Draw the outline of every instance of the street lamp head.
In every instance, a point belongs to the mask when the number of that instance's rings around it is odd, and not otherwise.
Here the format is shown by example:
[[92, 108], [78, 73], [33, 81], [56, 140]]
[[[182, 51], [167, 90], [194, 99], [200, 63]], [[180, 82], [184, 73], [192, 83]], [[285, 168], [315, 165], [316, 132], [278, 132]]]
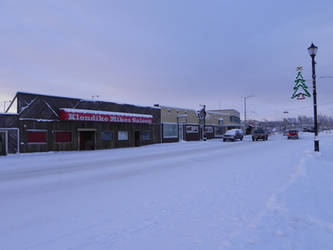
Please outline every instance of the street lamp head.
[[310, 47], [308, 49], [309, 55], [312, 57], [316, 56], [318, 48], [317, 46], [316, 46], [312, 43]]

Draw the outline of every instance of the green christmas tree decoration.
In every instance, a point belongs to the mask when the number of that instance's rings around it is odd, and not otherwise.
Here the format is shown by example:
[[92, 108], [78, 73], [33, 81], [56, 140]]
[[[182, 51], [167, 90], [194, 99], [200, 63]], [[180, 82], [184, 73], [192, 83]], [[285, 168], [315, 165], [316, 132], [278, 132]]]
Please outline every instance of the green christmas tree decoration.
[[293, 86], [294, 91], [291, 98], [293, 99], [296, 98], [299, 100], [302, 100], [306, 98], [304, 97], [311, 97], [311, 95], [307, 89], [309, 89], [308, 88], [305, 83], [305, 80], [304, 80], [300, 70], [298, 70], [298, 74], [297, 74], [294, 87]]

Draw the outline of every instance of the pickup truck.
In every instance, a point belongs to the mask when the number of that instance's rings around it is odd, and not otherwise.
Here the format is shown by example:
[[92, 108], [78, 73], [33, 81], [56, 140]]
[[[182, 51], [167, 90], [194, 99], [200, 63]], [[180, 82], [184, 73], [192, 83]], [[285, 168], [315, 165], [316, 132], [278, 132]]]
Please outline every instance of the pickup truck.
[[253, 130], [252, 135], [252, 141], [256, 141], [260, 139], [263, 140], [268, 140], [268, 132], [264, 129], [260, 129], [262, 128]]

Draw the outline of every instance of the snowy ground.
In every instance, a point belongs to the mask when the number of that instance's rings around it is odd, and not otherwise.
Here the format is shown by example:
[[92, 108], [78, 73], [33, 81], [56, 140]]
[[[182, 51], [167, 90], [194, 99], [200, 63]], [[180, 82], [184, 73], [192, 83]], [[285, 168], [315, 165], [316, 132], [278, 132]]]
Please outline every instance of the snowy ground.
[[237, 249], [293, 249], [333, 249], [333, 136], [325, 133], [320, 136], [321, 153], [313, 153], [313, 136], [305, 133], [300, 140], [289, 141], [280, 135], [272, 136], [268, 142], [251, 142], [248, 137], [242, 142], [225, 142], [214, 140], [203, 142], [188, 142], [154, 145], [144, 147], [84, 152], [43, 153], [14, 155], [0, 158], [0, 249], [49, 249], [111, 249], [128, 250], [139, 249], [150, 250]]

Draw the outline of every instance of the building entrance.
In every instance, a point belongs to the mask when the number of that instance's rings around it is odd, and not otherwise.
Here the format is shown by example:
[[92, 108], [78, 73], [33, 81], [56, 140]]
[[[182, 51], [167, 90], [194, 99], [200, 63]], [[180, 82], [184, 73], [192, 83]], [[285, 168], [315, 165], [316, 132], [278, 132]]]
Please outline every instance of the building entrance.
[[139, 131], [135, 131], [135, 144], [136, 148], [138, 146], [140, 146], [140, 132]]
[[182, 123], [181, 122], [178, 126], [178, 130], [179, 136], [178, 136], [180, 141], [183, 141], [184, 139], [184, 132], [183, 127], [184, 129], [184, 124]]
[[8, 146], [7, 145], [7, 132], [0, 132], [0, 155], [7, 155]]
[[96, 149], [96, 134], [95, 130], [79, 130], [79, 150], [92, 150]]

